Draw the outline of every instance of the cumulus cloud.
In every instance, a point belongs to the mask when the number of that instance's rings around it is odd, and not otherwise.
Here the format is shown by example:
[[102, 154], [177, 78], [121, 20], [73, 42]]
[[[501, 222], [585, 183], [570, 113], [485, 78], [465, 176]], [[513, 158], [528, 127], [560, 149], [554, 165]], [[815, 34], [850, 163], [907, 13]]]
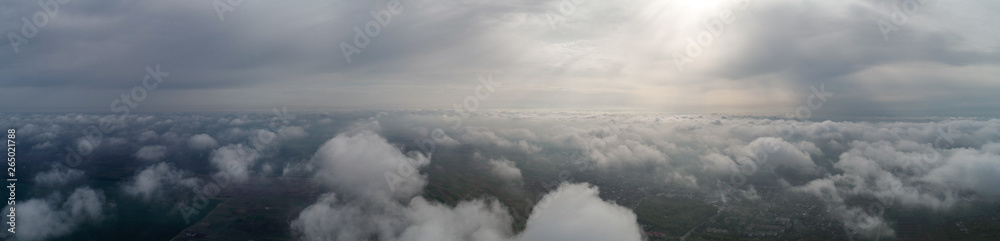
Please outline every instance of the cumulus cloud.
[[545, 196], [532, 211], [525, 230], [517, 240], [533, 241], [552, 240], [642, 240], [641, 229], [636, 222], [637, 217], [631, 210], [599, 199], [597, 188], [584, 184], [570, 184], [564, 183], [559, 188]]
[[213, 138], [207, 134], [197, 134], [189, 138], [188, 142], [188, 146], [193, 149], [198, 150], [205, 150], [217, 147], [219, 143]]
[[[462, 133], [459, 137], [460, 143], [467, 143], [477, 145], [486, 146], [493, 145], [504, 148], [508, 148], [521, 151], [521, 152], [529, 154], [535, 153], [541, 151], [541, 147], [529, 143], [525, 140], [511, 140], [500, 136], [496, 133], [486, 128], [478, 127], [467, 127], [462, 129]], [[440, 138], [446, 142], [447, 138]]]
[[253, 148], [258, 150], [262, 150], [271, 148], [281, 143], [277, 140], [277, 134], [268, 130], [256, 129], [249, 132], [254, 134], [250, 138], [250, 142]]
[[146, 201], [149, 201], [162, 195], [162, 189], [174, 186], [184, 186], [189, 188], [193, 188], [197, 186], [198, 182], [196, 178], [188, 178], [185, 172], [176, 169], [164, 162], [147, 167], [141, 171], [129, 182], [123, 186], [124, 191], [130, 195], [139, 197]]
[[377, 203], [373, 205], [367, 205], [357, 202], [340, 202], [332, 192], [322, 195], [319, 200], [302, 211], [292, 223], [292, 229], [302, 236], [303, 240], [317, 241], [326, 240], [348, 241], [353, 240], [362, 240], [375, 236], [385, 239], [385, 237], [393, 237], [403, 225], [402, 206], [391, 202], [387, 203]]
[[61, 187], [84, 178], [84, 171], [77, 169], [69, 168], [59, 164], [55, 164], [49, 171], [39, 173], [35, 175], [34, 180], [37, 185], [44, 187]]
[[[505, 207], [496, 200], [480, 199], [460, 202], [454, 207], [426, 200], [418, 195], [427, 183], [426, 177], [417, 173], [420, 167], [427, 165], [430, 160], [417, 153], [407, 156], [372, 131], [354, 130], [336, 136], [321, 147], [311, 161], [317, 167], [316, 178], [340, 194], [330, 193], [322, 195], [317, 202], [304, 209], [292, 223], [292, 228], [303, 240], [362, 240], [374, 237], [380, 240], [424, 240], [428, 241], [449, 240], [505, 241], [524, 240], [641, 240], [641, 233], [634, 214], [629, 209], [601, 200], [596, 188], [583, 184], [565, 184], [545, 196], [532, 214], [524, 233], [516, 235], [511, 229], [513, 220]], [[508, 159], [492, 160], [509, 175], [515, 172], [519, 178], [521, 173]]]
[[[496, 160], [475, 159], [494, 173], [515, 173], [515, 169], [524, 169], [523, 175], [545, 175], [544, 167], [583, 163], [585, 168], [563, 168], [579, 179], [615, 173], [620, 169], [639, 171], [656, 185], [699, 190], [715, 195], [723, 191], [723, 197], [767, 201], [789, 192], [817, 197], [833, 218], [854, 229], [885, 237], [893, 233], [892, 220], [866, 204], [908, 208], [925, 208], [944, 213], [969, 201], [996, 197], [1000, 192], [992, 183], [1000, 181], [996, 162], [1000, 157], [1000, 120], [967, 118], [865, 118], [816, 122], [767, 117], [742, 117], [711, 115], [675, 115], [630, 113], [474, 112], [466, 120], [467, 128], [449, 129], [447, 123], [428, 122], [428, 128], [413, 127], [411, 120], [439, 120], [441, 112], [391, 112], [376, 121], [370, 119], [354, 124], [332, 123], [326, 128], [309, 128], [308, 136], [333, 136], [315, 152], [289, 157], [272, 155], [277, 146], [285, 145], [282, 130], [263, 130], [256, 124], [267, 123], [245, 115], [140, 117], [153, 127], [122, 129], [106, 138], [96, 150], [76, 131], [107, 117], [99, 115], [73, 114], [51, 116], [1, 115], [2, 123], [35, 123], [38, 135], [53, 135], [37, 143], [75, 146], [81, 154], [105, 151], [123, 140], [132, 140], [147, 129], [168, 130], [155, 142], [171, 149], [179, 145], [215, 149], [207, 159], [217, 175], [233, 175], [238, 182], [258, 173], [282, 173], [289, 176], [313, 177], [331, 192], [300, 215], [294, 229], [302, 237], [330, 240], [353, 232], [366, 239], [374, 234], [387, 240], [399, 239], [411, 227], [408, 238], [443, 237], [423, 234], [458, 219], [471, 225], [444, 230], [448, 233], [481, 234], [482, 239], [516, 240], [521, 234], [493, 228], [493, 224], [507, 222], [492, 199], [464, 200], [454, 207], [418, 198], [430, 179], [422, 173], [431, 160], [414, 149], [413, 138], [436, 140], [441, 150], [460, 148], [491, 155]], [[142, 169], [127, 183], [127, 195], [156, 197], [186, 178], [168, 165], [155, 164]], [[54, 168], [34, 176], [36, 184], [62, 186], [83, 178], [79, 170]], [[750, 184], [736, 190], [718, 190], [716, 183], [730, 183], [742, 174]], [[213, 137], [198, 133], [214, 133], [220, 141], [213, 144], [195, 145], [196, 136]], [[238, 128], [227, 125], [234, 117], [248, 122]], [[191, 137], [170, 145], [169, 136]], [[308, 124], [308, 118], [343, 119], [324, 115], [301, 119]], [[332, 229], [323, 223], [337, 223], [340, 228]], [[435, 135], [435, 125], [447, 135]], [[266, 147], [255, 143], [272, 139]], [[534, 181], [536, 176], [523, 176], [523, 180]], [[500, 156], [519, 161], [516, 165]], [[222, 146], [218, 143], [244, 143]], [[29, 146], [33, 137], [26, 137]]]
[[229, 124], [229, 125], [233, 125], [237, 126], [247, 124], [247, 122], [243, 120], [236, 118], [238, 119], [233, 119]]
[[[533, 141], [547, 148], [577, 150], [582, 158], [600, 170], [621, 167], [653, 172], [667, 185], [694, 188], [716, 189], [712, 185], [698, 186], [705, 183], [727, 182], [742, 179], [753, 183], [724, 196], [755, 200], [773, 198], [758, 192], [754, 186], [774, 181], [782, 185], [774, 188], [803, 192], [820, 198], [829, 210], [834, 210], [831, 216], [844, 222], [845, 226], [870, 234], [888, 236], [895, 232], [884, 217], [846, 200], [872, 200], [883, 205], [898, 205], [946, 211], [970, 197], [996, 197], [997, 189], [984, 183], [992, 183], [1000, 174], [995, 163], [1000, 147], [1000, 119], [919, 118], [915, 119], [874, 118], [870, 120], [813, 122], [772, 118], [746, 118], [719, 116], [683, 115], [580, 113], [523, 113], [490, 113], [496, 119], [530, 119], [544, 123], [553, 123], [552, 127], [528, 129], [538, 137]], [[484, 124], [472, 134], [465, 133], [461, 142], [476, 146], [490, 146], [492, 142], [501, 142], [501, 129], [511, 129], [509, 124]]]
[[506, 211], [506, 208], [497, 201], [474, 200], [460, 203], [454, 207], [427, 201], [420, 196], [412, 200], [405, 214], [408, 225], [397, 240], [431, 241], [442, 240], [462, 240], [495, 241], [504, 240], [513, 233], [510, 228], [512, 219]]
[[359, 131], [361, 132], [341, 134], [326, 142], [316, 153], [311, 161], [317, 168], [316, 176], [322, 183], [331, 186], [340, 191], [351, 195], [407, 198], [421, 191], [426, 182], [426, 178], [417, 172], [418, 168], [428, 164], [431, 161], [421, 154], [413, 153], [409, 156], [405, 155], [379, 135], [371, 131]]
[[442, 145], [451, 146], [459, 145], [461, 143], [448, 135], [441, 129], [435, 129], [431, 131], [430, 130], [430, 135], [433, 141], [438, 144]]
[[[94, 223], [104, 219], [105, 197], [101, 191], [92, 189], [88, 187], [81, 187], [76, 189], [64, 200], [56, 194], [55, 198], [41, 199], [30, 199], [16, 205], [17, 217], [16, 236], [18, 240], [30, 241], [37, 240], [47, 240], [59, 237], [75, 231], [80, 226], [86, 223]], [[6, 206], [3, 210], [9, 210]]]
[[151, 146], [145, 146], [139, 149], [134, 155], [141, 160], [148, 161], [157, 161], [163, 159], [166, 155], [167, 147], [162, 145], [155, 145]]
[[982, 194], [992, 196], [1000, 196], [1000, 185], [996, 185], [1000, 180], [1000, 155], [993, 153], [985, 153], [980, 151], [967, 149], [959, 149], [951, 152], [942, 165], [930, 171], [921, 179], [934, 183], [938, 183], [963, 190], [970, 190]]
[[587, 152], [592, 159], [599, 165], [605, 166], [625, 164], [626, 165], [633, 165], [649, 163], [661, 163], [666, 162], [668, 157], [663, 153], [652, 146], [633, 140], [623, 140], [616, 137], [606, 138], [598, 139], [601, 143], [600, 147], [588, 149]]
[[813, 174], [817, 172], [815, 164], [807, 151], [812, 152], [818, 155], [822, 155], [821, 151], [814, 145], [810, 142], [801, 142], [797, 145], [788, 142], [782, 139], [774, 137], [761, 137], [750, 142], [746, 147], [746, 151], [748, 155], [743, 157], [753, 158], [753, 162], [743, 162], [746, 163], [752, 163], [760, 168], [765, 167], [784, 167], [794, 169], [799, 175], [806, 174]]
[[[872, 142], [858, 141], [850, 143], [851, 149], [841, 155], [834, 167], [843, 173], [813, 180], [804, 185], [793, 187], [792, 190], [813, 194], [823, 200], [834, 215], [844, 221], [846, 226], [860, 231], [866, 235], [876, 235], [891, 236], [893, 231], [881, 214], [871, 210], [871, 206], [857, 206], [847, 204], [846, 199], [858, 197], [873, 199], [876, 206], [883, 207], [898, 204], [913, 207], [923, 207], [941, 211], [948, 210], [960, 202], [959, 192], [968, 191], [985, 196], [995, 196], [1000, 194], [995, 186], [987, 184], [996, 181], [1000, 181], [1000, 168], [997, 164], [998, 156], [992, 153], [963, 148], [941, 150], [933, 148], [932, 143], [919, 143], [907, 140], [901, 140], [897, 142], [879, 141]], [[888, 233], [871, 233], [882, 230]]]
[[408, 199], [418, 194], [426, 183], [426, 178], [417, 172], [417, 168], [429, 163], [429, 159], [418, 154], [413, 158], [406, 156], [380, 136], [369, 129], [378, 126], [377, 122], [373, 124], [357, 125], [347, 132], [340, 134], [323, 144], [308, 164], [315, 167], [314, 177], [323, 184], [351, 199], [341, 201], [334, 192], [325, 194], [314, 204], [303, 210], [292, 224], [292, 228], [306, 240], [359, 240], [366, 239], [374, 235], [383, 239], [396, 236], [405, 225], [404, 207], [399, 201]]
[[597, 188], [584, 184], [572, 184], [564, 183], [554, 191], [545, 195], [533, 211], [523, 232], [516, 235], [510, 228], [513, 220], [504, 206], [497, 201], [478, 200], [464, 201], [453, 207], [428, 201], [420, 197], [415, 197], [406, 205], [391, 203], [379, 205], [363, 205], [359, 203], [339, 201], [333, 194], [326, 194], [316, 203], [306, 208], [292, 224], [292, 228], [302, 235], [304, 240], [360, 240], [374, 236], [382, 240], [420, 240], [431, 241], [444, 240], [509, 241], [578, 240], [630, 240], [635, 241], [642, 240], [641, 230], [636, 220], [636, 216], [631, 210], [603, 200], [599, 197]]
[[217, 168], [216, 176], [226, 176], [231, 177], [233, 181], [238, 183], [245, 182], [249, 177], [252, 171], [252, 168], [260, 157], [258, 150], [242, 144], [230, 145], [221, 147], [213, 151], [211, 155], [210, 162]]
[[54, 147], [55, 145], [54, 143], [49, 141], [44, 141], [46, 142], [36, 145], [32, 146], [31, 149], [33, 151], [43, 151]]
[[521, 170], [517, 168], [515, 163], [505, 158], [502, 157], [498, 159], [493, 159], [487, 160], [491, 171], [496, 175], [508, 181], [514, 181], [518, 182], [522, 180]]
[[730, 157], [717, 153], [709, 153], [701, 157], [701, 161], [703, 165], [703, 170], [717, 175], [730, 173], [736, 170], [737, 166], [735, 161], [733, 161]]
[[849, 206], [845, 204], [845, 193], [842, 187], [838, 187], [835, 179], [819, 179], [802, 186], [796, 187], [792, 190], [805, 192], [814, 195], [824, 202], [831, 214], [842, 221], [846, 229], [868, 238], [887, 237], [892, 237], [895, 232], [882, 215], [888, 203], [875, 202], [870, 205], [856, 206]]

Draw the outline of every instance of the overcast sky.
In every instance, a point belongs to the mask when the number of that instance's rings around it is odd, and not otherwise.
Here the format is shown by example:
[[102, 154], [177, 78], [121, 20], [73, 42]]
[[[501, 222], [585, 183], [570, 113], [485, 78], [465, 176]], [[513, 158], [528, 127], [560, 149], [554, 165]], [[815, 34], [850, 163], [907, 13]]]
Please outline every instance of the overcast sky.
[[[36, 1], [0, 1], [0, 31], [6, 34], [0, 49], [0, 111], [69, 111], [110, 112], [124, 92], [145, 91], [148, 97], [129, 108], [136, 112], [237, 110], [264, 111], [285, 105], [291, 110], [342, 109], [450, 109], [475, 94], [481, 75], [501, 84], [479, 102], [479, 109], [631, 110], [688, 113], [794, 113], [816, 90], [834, 93], [826, 98], [813, 98], [815, 115], [995, 115], [1000, 113], [1000, 15], [1000, 1], [761, 0], [735, 1], [712, 0], [556, 1], [524, 0], [487, 1], [477, 0], [404, 0], [393, 10], [385, 0], [233, 1], [220, 0], [144, 1], [117, 0], [52, 2], [59, 11], [46, 13]], [[169, 75], [153, 89], [141, 86], [149, 65]], [[370, 21], [369, 35], [357, 46], [355, 28], [363, 32]], [[381, 25], [371, 11], [392, 17]], [[344, 49], [358, 49], [347, 60]]]

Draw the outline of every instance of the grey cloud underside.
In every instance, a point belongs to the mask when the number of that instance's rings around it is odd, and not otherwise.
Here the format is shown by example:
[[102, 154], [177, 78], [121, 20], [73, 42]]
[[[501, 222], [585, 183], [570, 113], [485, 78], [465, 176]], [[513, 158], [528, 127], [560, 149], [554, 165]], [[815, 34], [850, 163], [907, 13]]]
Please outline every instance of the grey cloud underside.
[[[305, 109], [448, 109], [473, 91], [476, 75], [494, 74], [507, 85], [482, 108], [513, 109], [639, 109], [681, 112], [789, 112], [810, 95], [809, 87], [823, 84], [837, 94], [839, 101], [828, 103], [823, 112], [834, 115], [996, 115], [998, 84], [990, 78], [1000, 73], [996, 24], [999, 20], [992, 13], [1000, 8], [995, 1], [940, 2], [928, 0], [885, 40], [877, 22], [892, 19], [892, 1], [749, 1], [749, 8], [736, 12], [736, 19], [682, 72], [675, 70], [674, 56], [685, 51], [689, 41], [707, 28], [700, 23], [717, 18], [727, 4], [720, 2], [703, 3], [644, 1], [615, 2], [581, 1], [566, 17], [559, 14], [561, 1], [402, 1], [403, 8], [348, 64], [339, 43], [354, 44], [355, 28], [375, 20], [369, 12], [386, 10], [385, 1], [301, 1], [294, 3], [244, 2], [225, 13], [222, 22], [210, 2], [104, 1], [73, 1], [61, 6], [58, 14], [15, 54], [8, 42], [0, 50], [0, 109], [23, 111], [55, 111], [66, 110], [109, 111], [109, 103], [141, 82], [146, 65], [160, 64], [170, 75], [138, 110], [255, 110], [274, 102]], [[3, 2], [0, 33], [20, 33], [21, 17], [30, 16], [41, 9], [36, 3]], [[551, 25], [550, 16], [561, 17]]]

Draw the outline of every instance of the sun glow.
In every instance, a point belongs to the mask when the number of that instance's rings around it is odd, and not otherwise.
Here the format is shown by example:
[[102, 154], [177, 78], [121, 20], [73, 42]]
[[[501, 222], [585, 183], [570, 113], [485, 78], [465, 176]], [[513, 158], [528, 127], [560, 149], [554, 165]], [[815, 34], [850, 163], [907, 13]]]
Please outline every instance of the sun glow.
[[658, 23], [663, 23], [672, 22], [675, 20], [690, 20], [697, 21], [696, 18], [703, 18], [707, 15], [716, 14], [720, 11], [731, 6], [746, 4], [750, 3], [745, 0], [741, 1], [721, 0], [688, 0], [684, 1], [648, 1], [640, 16], [646, 20]]

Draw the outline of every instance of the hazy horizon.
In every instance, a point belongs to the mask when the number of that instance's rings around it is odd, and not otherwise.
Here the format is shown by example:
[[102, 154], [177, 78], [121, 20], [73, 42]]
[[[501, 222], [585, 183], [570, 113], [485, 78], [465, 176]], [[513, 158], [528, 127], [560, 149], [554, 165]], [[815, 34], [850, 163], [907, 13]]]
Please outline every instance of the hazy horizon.
[[34, 241], [117, 240], [449, 241], [1000, 240], [1000, 27], [1000, 1], [882, 0], [313, 0], [291, 1], [227, 0], [162, 1], [150, 0], [33, 0], [0, 2], [0, 124], [7, 141], [6, 192], [0, 240]]

